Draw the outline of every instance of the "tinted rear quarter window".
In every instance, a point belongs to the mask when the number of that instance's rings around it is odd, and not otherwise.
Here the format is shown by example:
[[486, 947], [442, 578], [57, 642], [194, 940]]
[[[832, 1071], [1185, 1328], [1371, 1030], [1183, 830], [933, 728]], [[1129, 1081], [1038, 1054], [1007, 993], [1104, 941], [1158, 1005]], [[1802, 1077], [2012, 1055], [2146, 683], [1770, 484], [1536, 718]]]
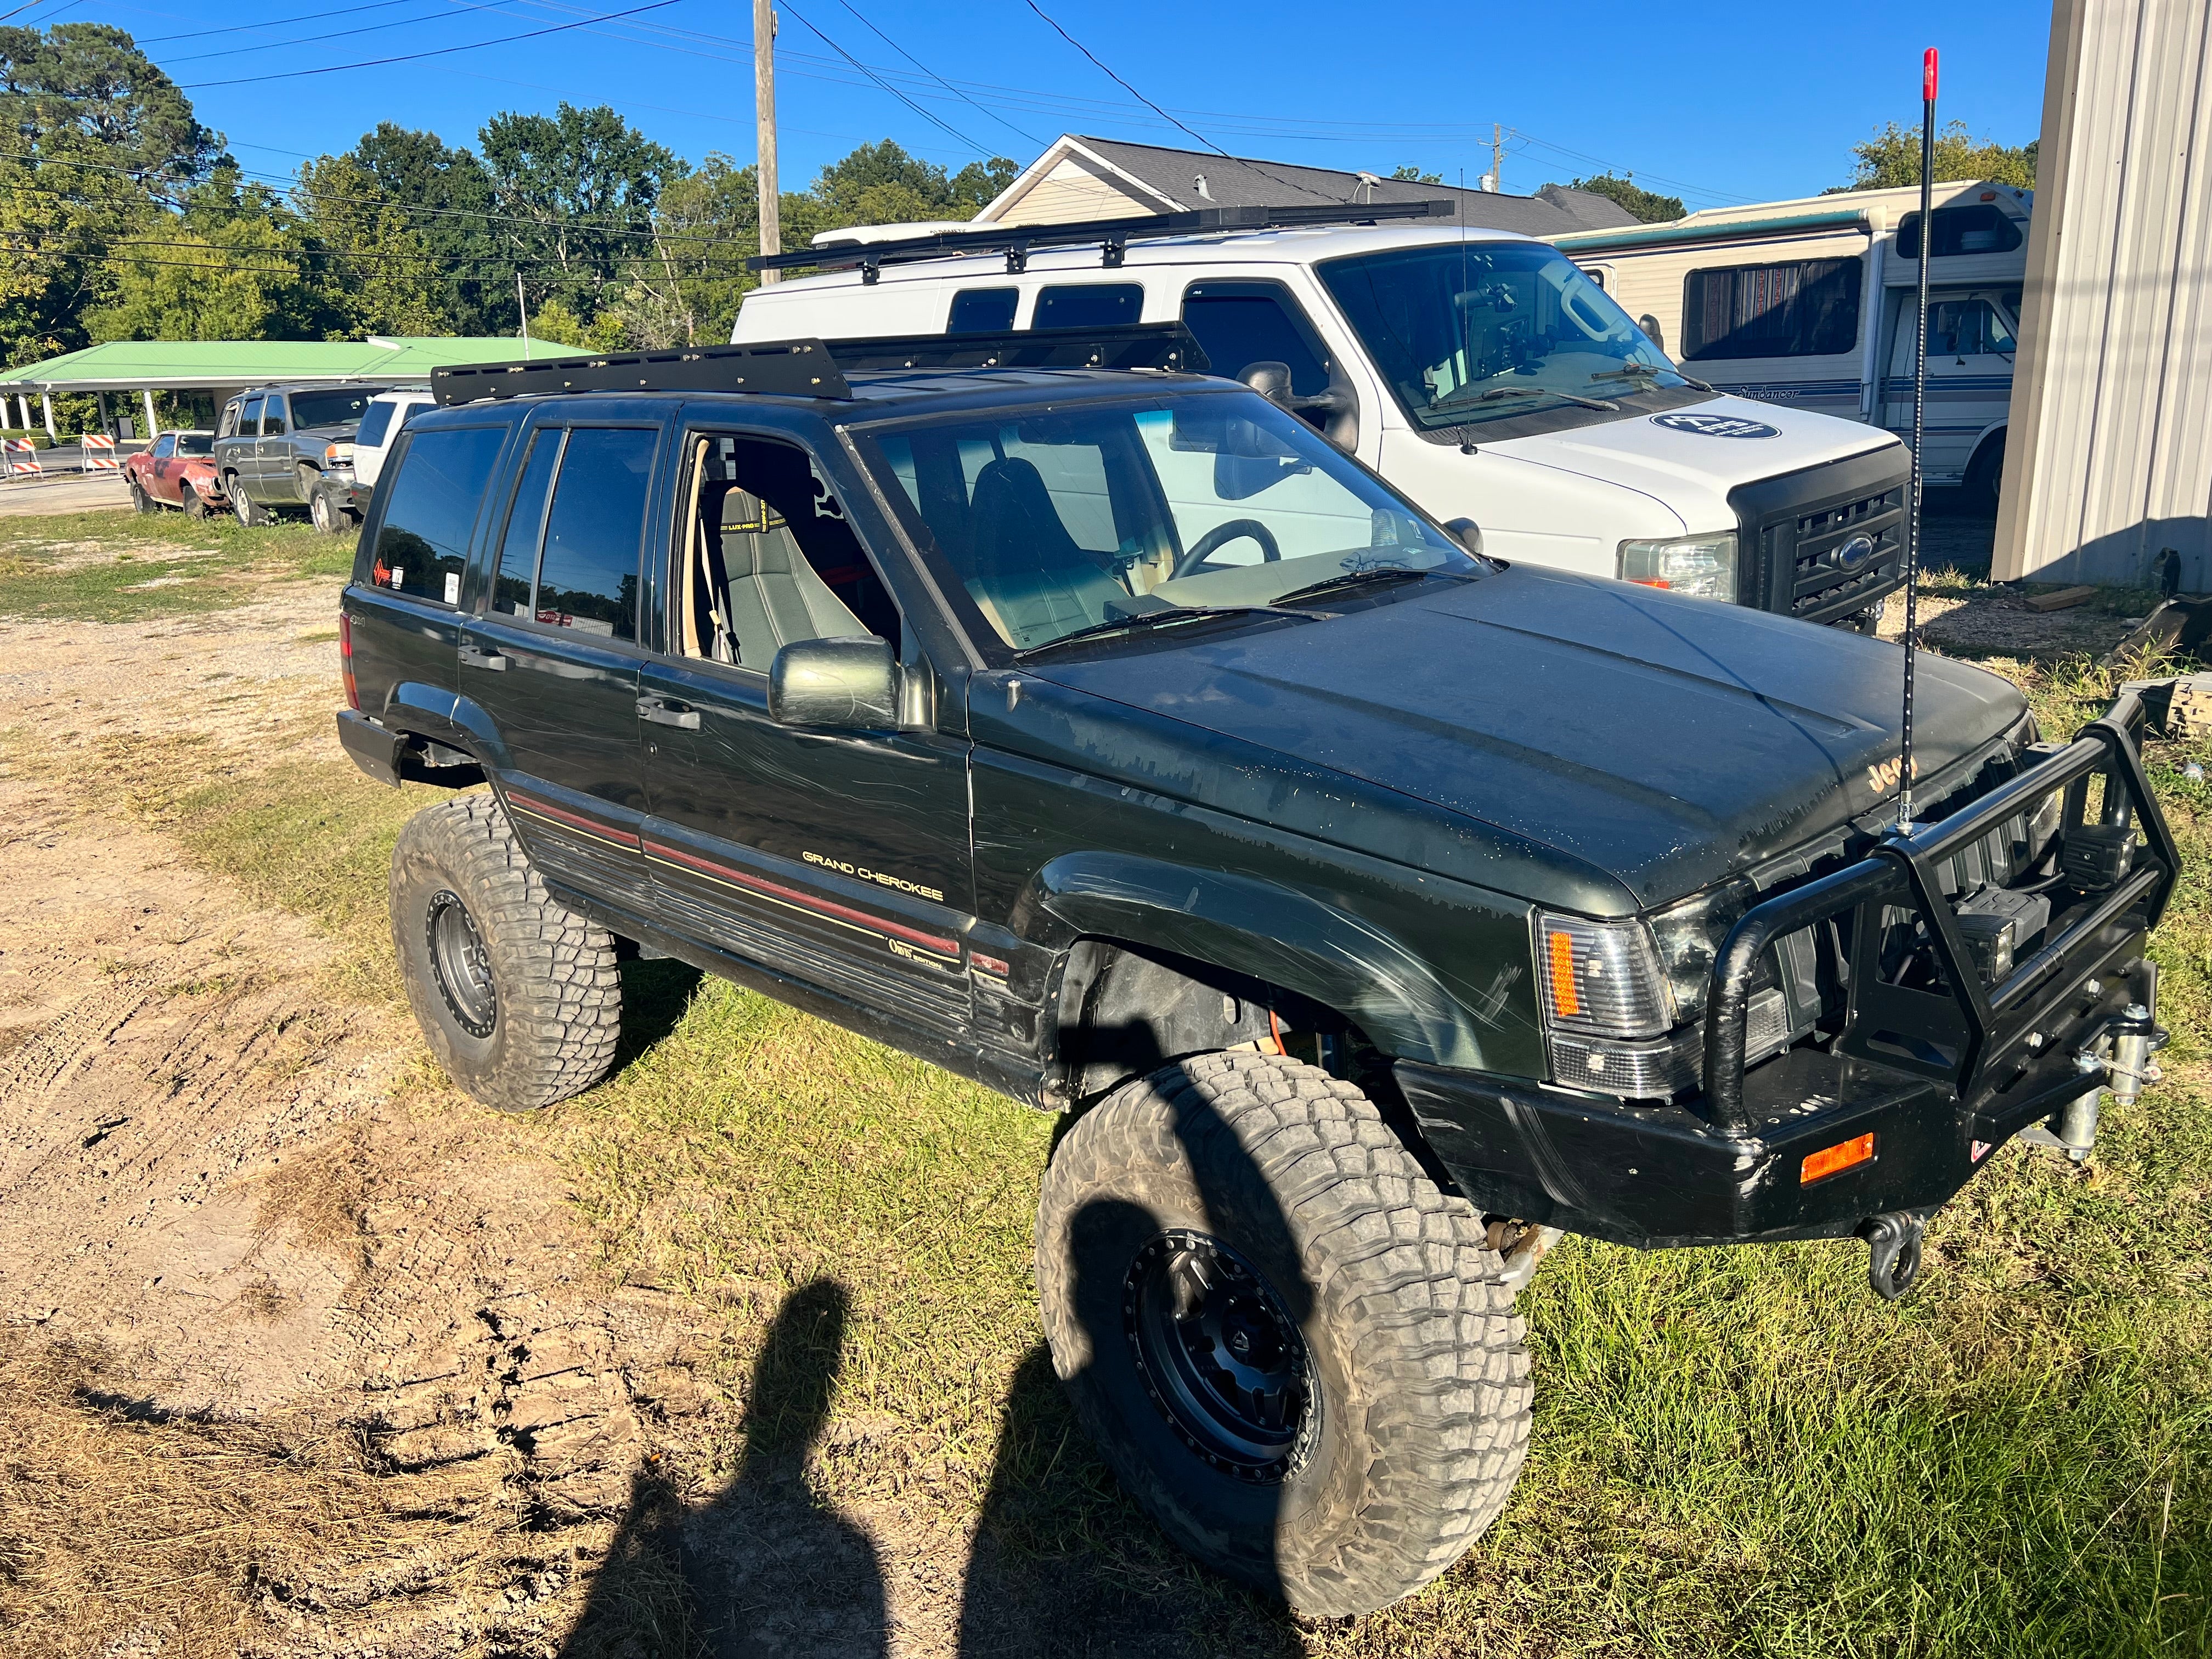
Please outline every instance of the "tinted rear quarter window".
[[642, 528], [652, 465], [659, 434], [653, 429], [580, 428], [571, 430], [562, 456], [548, 516], [535, 599], [535, 619], [542, 623], [626, 641], [634, 640]]
[[1013, 328], [1018, 291], [1012, 287], [963, 290], [953, 295], [947, 331], [952, 335], [1010, 331]]
[[1683, 359], [1699, 361], [1835, 355], [1854, 349], [1858, 337], [1863, 261], [1851, 258], [1692, 271], [1685, 279], [1683, 313]]
[[397, 476], [388, 479], [389, 490], [367, 575], [373, 585], [450, 606], [459, 603], [461, 576], [474, 524], [507, 432], [504, 427], [462, 428], [416, 434], [398, 459]]
[[492, 597], [492, 609], [496, 612], [527, 619], [533, 616], [532, 599], [545, 507], [563, 434], [560, 428], [545, 428], [535, 433], [506, 520]]
[[1040, 289], [1030, 325], [1034, 329], [1097, 327], [1137, 324], [1141, 319], [1144, 288], [1139, 283], [1109, 283], [1050, 286]]
[[257, 433], [261, 416], [263, 400], [258, 396], [247, 399], [242, 406], [238, 424], [238, 435], [251, 436]]
[[1185, 293], [1183, 320], [1206, 354], [1215, 374], [1240, 379], [1245, 368], [1260, 362], [1281, 362], [1290, 369], [1294, 395], [1314, 396], [1329, 389], [1329, 374], [1302, 319], [1295, 319], [1285, 309], [1285, 296], [1267, 284], [1222, 283], [1194, 285]]
[[394, 406], [390, 403], [378, 402], [372, 404], [364, 414], [357, 430], [356, 441], [358, 446], [369, 448], [377, 447], [383, 443], [390, 424]]

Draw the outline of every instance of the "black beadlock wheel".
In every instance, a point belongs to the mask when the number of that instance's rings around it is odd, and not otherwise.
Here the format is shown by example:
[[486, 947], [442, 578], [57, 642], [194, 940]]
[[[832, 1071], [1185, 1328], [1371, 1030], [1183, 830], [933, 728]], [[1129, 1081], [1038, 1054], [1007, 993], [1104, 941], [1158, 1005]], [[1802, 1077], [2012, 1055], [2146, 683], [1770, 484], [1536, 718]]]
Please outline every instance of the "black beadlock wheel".
[[507, 1110], [531, 1110], [580, 1092], [603, 1079], [612, 1062], [621, 1029], [621, 984], [612, 937], [553, 899], [528, 860], [495, 798], [480, 793], [449, 799], [420, 811], [404, 829], [394, 853], [391, 884], [393, 937], [410, 1003], [437, 1060], [460, 1088], [489, 1104]]
[[1451, 1565], [1505, 1504], [1526, 1451], [1530, 1398], [1521, 1325], [1475, 1210], [1437, 1188], [1360, 1090], [1313, 1065], [1241, 1051], [1197, 1056], [1122, 1086], [1063, 1137], [1045, 1179], [1038, 1220], [1037, 1269], [1046, 1338], [1079, 1415], [1125, 1487], [1177, 1543], [1207, 1565], [1316, 1617], [1364, 1613], [1407, 1595]]

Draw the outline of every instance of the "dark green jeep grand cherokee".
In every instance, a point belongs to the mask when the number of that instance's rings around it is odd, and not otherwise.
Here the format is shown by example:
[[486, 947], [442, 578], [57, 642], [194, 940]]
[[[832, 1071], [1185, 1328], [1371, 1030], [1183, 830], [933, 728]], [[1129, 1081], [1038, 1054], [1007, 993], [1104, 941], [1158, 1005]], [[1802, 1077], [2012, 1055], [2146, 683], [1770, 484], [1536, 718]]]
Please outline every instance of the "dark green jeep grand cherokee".
[[1121, 1480], [1185, 1547], [1317, 1615], [1374, 1609], [1447, 1567], [1504, 1504], [1524, 1453], [1531, 1398], [1514, 1295], [1561, 1229], [1644, 1247], [1862, 1235], [1885, 1294], [1911, 1281], [1925, 1220], [2012, 1134], [2086, 1147], [2101, 1090], [2130, 1097], [2152, 1069], [2155, 975], [2143, 952], [2176, 868], [2122, 705], [2070, 746], [2043, 744], [2013, 688], [1972, 667], [1923, 661], [1917, 715], [1923, 827], [1895, 834], [1899, 653], [1875, 640], [1629, 585], [1486, 562], [1295, 419], [1231, 382], [1098, 368], [903, 368], [914, 353], [799, 343], [441, 374], [441, 409], [410, 422], [368, 519], [343, 606], [346, 747], [374, 775], [490, 783], [416, 817], [393, 860], [392, 924], [413, 1006], [441, 1064], [483, 1100], [528, 1109], [588, 1088], [616, 1054], [623, 950], [680, 957], [1075, 1119], [1051, 1161], [1036, 1226], [1042, 1316], [1056, 1366]]

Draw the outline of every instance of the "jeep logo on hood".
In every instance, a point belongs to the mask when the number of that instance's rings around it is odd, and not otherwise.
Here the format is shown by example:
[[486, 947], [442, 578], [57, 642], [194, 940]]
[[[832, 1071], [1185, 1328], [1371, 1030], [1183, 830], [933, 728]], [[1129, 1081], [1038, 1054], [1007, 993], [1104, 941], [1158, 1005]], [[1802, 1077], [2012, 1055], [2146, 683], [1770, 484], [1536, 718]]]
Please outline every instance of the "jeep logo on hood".
[[1679, 412], [1650, 416], [1653, 423], [1675, 430], [1710, 436], [1739, 439], [1763, 439], [1780, 436], [1779, 428], [1761, 422], [1723, 415]]

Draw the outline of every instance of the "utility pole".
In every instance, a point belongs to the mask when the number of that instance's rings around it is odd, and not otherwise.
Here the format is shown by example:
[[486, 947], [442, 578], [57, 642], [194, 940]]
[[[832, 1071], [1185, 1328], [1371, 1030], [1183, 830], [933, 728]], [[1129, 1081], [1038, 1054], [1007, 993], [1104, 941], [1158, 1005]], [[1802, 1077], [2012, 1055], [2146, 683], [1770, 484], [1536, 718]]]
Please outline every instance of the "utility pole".
[[[759, 252], [764, 256], [781, 253], [773, 53], [776, 24], [772, 0], [753, 0], [753, 27], [755, 45], [757, 177], [759, 197]], [[781, 272], [772, 269], [758, 273], [763, 285], [778, 282]]]
[[521, 271], [518, 268], [515, 273], [520, 325], [520, 337], [524, 348], [524, 355], [526, 362], [532, 360], [532, 343], [528, 326], [527, 312]]
[[1492, 192], [1502, 193], [1502, 124], [1493, 123], [1493, 161], [1491, 174]]

